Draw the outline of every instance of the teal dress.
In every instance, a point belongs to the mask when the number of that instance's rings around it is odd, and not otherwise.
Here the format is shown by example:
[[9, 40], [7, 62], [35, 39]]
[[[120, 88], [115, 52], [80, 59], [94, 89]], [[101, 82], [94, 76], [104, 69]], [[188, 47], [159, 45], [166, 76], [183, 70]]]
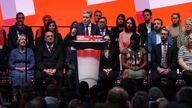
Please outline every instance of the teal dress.
[[[139, 50], [135, 51], [130, 48], [127, 48], [123, 50], [123, 55], [125, 55], [126, 59], [126, 61], [127, 65], [132, 66], [141, 66], [144, 62], [144, 57], [146, 54], [146, 50], [143, 48], [139, 48]], [[145, 69], [142, 69], [135, 71], [128, 68], [124, 69], [124, 75], [125, 73], [127, 77], [133, 79], [143, 79], [146, 73]]]

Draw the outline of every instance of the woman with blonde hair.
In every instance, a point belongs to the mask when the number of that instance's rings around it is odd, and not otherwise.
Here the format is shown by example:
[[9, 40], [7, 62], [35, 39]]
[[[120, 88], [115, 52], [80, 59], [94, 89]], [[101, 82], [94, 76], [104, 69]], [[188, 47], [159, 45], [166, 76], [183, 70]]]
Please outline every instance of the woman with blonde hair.
[[178, 60], [179, 64], [183, 70], [183, 77], [187, 84], [188, 85], [192, 85], [192, 31], [187, 38], [187, 40], [186, 45], [181, 46], [179, 50], [178, 56]]
[[33, 50], [29, 48], [26, 47], [28, 42], [25, 35], [23, 34], [19, 36], [17, 42], [18, 46], [19, 47], [12, 50], [9, 56], [9, 63], [8, 61], [9, 67], [9, 79], [13, 87], [18, 86], [20, 86], [23, 82], [27, 81], [26, 80], [30, 82], [33, 78], [34, 67], [35, 63]]

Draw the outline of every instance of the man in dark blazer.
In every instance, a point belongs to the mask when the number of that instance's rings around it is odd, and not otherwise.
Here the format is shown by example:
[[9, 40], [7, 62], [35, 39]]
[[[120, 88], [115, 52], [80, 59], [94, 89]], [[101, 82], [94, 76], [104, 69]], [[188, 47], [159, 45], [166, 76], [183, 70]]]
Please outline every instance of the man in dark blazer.
[[107, 21], [106, 17], [101, 17], [100, 19], [99, 17], [98, 23], [99, 31], [101, 36], [106, 36], [107, 35], [111, 37], [109, 38], [114, 38], [113, 33], [113, 32], [109, 30], [107, 25]]
[[47, 81], [47, 79], [54, 81], [52, 79], [56, 80], [59, 87], [62, 87], [63, 85], [63, 77], [64, 79], [63, 70], [63, 65], [64, 63], [62, 46], [61, 46], [56, 43], [55, 42], [55, 37], [53, 33], [49, 31], [48, 30], [45, 34], [44, 41], [42, 45], [38, 46], [38, 48], [36, 48], [36, 71], [35, 76], [36, 78], [36, 82], [41, 84], [44, 81], [42, 80]]
[[[113, 51], [114, 55], [112, 55], [116, 58], [120, 58], [119, 57], [118, 53], [114, 51], [115, 49], [115, 42], [114, 33], [110, 30], [109, 30], [107, 25], [107, 21], [106, 17], [103, 17], [99, 18], [98, 22], [99, 32], [100, 30], [100, 35], [104, 37], [105, 39], [105, 36], [109, 36], [110, 38], [110, 44], [111, 44], [109, 49]], [[117, 67], [116, 65], [116, 69], [119, 73], [120, 70], [120, 68], [119, 65], [120, 67], [119, 61], [118, 59], [116, 62]]]
[[147, 41], [146, 43], [148, 37], [148, 33], [152, 31], [154, 29], [154, 25], [151, 21], [152, 15], [152, 11], [149, 9], [145, 9], [143, 12], [143, 16], [145, 20], [145, 22], [144, 22], [140, 24], [139, 24], [138, 28], [138, 32], [139, 32], [142, 38], [142, 45], [146, 45]]
[[34, 39], [33, 35], [32, 28], [24, 24], [24, 17], [25, 17], [23, 13], [22, 12], [18, 12], [20, 13], [17, 13], [16, 18], [17, 21], [15, 25], [14, 25], [9, 28], [8, 37], [8, 47], [9, 51], [10, 51], [15, 48], [18, 47], [17, 43], [17, 39], [21, 34], [25, 34], [26, 35], [29, 42], [28, 47], [34, 49]]
[[6, 69], [7, 65], [7, 54], [8, 56], [7, 51], [6, 36], [6, 31], [2, 28], [0, 28], [0, 75], [2, 75], [2, 72]]
[[162, 77], [164, 77], [168, 78], [169, 83], [173, 85], [174, 85], [176, 80], [177, 80], [177, 72], [176, 74], [177, 66], [177, 52], [175, 46], [173, 46], [168, 43], [168, 39], [169, 33], [168, 29], [164, 28], [162, 28], [160, 33], [161, 39], [162, 42], [154, 47], [153, 46], [152, 53], [152, 80], [155, 85], [159, 83]]
[[82, 22], [76, 24], [75, 28], [73, 28], [71, 32], [72, 36], [81, 35], [89, 35], [87, 36], [94, 35], [100, 35], [99, 29], [97, 25], [93, 23], [91, 23], [92, 13], [93, 12], [89, 10], [85, 10], [83, 13], [82, 20]]

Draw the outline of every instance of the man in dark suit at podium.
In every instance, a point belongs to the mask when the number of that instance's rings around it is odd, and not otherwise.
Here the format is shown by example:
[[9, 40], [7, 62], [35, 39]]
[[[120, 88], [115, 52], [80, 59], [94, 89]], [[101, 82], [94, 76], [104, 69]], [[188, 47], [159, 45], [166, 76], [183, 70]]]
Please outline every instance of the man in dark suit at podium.
[[84, 12], [83, 10], [82, 21], [82, 22], [76, 24], [75, 28], [72, 29], [71, 34], [72, 36], [81, 35], [89, 35], [87, 36], [94, 35], [100, 35], [99, 29], [97, 25], [93, 23], [91, 23], [92, 13], [92, 11], [90, 10], [85, 10]]
[[34, 39], [33, 35], [32, 28], [24, 24], [24, 19], [25, 17], [23, 13], [21, 12], [20, 12], [16, 14], [16, 20], [17, 20], [16, 24], [12, 26], [9, 28], [8, 39], [8, 45], [9, 51], [10, 51], [18, 46], [16, 40], [17, 42], [17, 38], [22, 34], [25, 34], [27, 37], [29, 41], [28, 47], [32, 49], [34, 49], [34, 42], [33, 44]]

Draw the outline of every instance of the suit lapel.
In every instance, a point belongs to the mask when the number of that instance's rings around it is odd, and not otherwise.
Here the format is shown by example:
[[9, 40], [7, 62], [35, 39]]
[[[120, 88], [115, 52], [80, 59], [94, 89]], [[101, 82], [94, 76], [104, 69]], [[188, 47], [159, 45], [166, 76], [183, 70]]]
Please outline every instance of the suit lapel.
[[167, 51], [167, 56], [166, 54], [167, 63], [168, 65], [168, 61], [170, 57], [170, 52], [171, 54], [170, 50], [171, 52], [171, 45], [169, 43], [168, 45], [167, 48], [168, 46]]
[[151, 31], [155, 30], [154, 29], [154, 25], [155, 24], [151, 23]]
[[94, 31], [94, 24], [91, 23], [91, 34], [89, 35], [95, 34]]
[[147, 34], [147, 30], [148, 31], [145, 23], [143, 23], [143, 27]]
[[80, 25], [82, 32], [82, 34], [85, 34], [85, 28], [83, 23], [80, 24]]

